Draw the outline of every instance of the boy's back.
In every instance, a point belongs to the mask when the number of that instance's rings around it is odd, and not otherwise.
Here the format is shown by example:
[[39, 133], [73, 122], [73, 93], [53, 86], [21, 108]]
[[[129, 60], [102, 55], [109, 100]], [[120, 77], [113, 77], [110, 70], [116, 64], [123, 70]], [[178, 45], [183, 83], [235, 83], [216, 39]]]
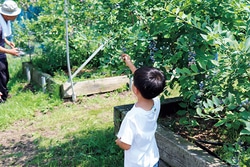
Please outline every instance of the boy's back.
[[143, 109], [134, 105], [132, 109], [128, 112], [123, 121], [120, 129], [117, 135], [118, 138], [121, 138], [121, 141], [131, 145], [130, 149], [125, 151], [125, 155], [124, 164], [125, 167], [141, 167], [139, 166], [147, 167], [151, 167], [158, 162], [159, 158], [159, 153], [155, 138], [155, 133], [157, 126], [157, 121], [160, 109], [160, 101], [158, 97], [154, 99], [154, 105], [150, 111], [146, 111]]

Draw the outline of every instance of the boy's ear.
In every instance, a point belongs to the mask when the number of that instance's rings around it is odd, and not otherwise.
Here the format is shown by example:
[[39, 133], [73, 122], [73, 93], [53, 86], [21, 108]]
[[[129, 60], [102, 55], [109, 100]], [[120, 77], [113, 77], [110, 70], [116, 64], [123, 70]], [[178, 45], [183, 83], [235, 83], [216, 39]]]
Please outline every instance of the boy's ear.
[[133, 91], [135, 95], [141, 94], [139, 93], [141, 92], [137, 89], [138, 88], [133, 85]]

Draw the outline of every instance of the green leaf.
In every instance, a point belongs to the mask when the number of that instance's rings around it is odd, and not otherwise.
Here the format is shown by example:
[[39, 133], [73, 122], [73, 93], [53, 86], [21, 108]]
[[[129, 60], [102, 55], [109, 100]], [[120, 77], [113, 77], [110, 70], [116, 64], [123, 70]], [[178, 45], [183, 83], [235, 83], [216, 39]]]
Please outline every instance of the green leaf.
[[220, 106], [214, 109], [215, 112], [223, 111], [224, 107]]
[[172, 12], [176, 14], [178, 14], [180, 12], [180, 8], [178, 7], [172, 10]]
[[250, 122], [245, 120], [240, 119], [238, 120], [244, 123], [246, 127], [244, 128], [250, 131]]
[[201, 35], [203, 39], [207, 41], [208, 40], [207, 35], [203, 34], [199, 34]]
[[213, 103], [217, 106], [221, 105], [220, 104], [220, 101], [216, 96], [212, 96]]
[[199, 126], [199, 123], [195, 120], [191, 120], [191, 125], [194, 126]]
[[206, 108], [208, 108], [208, 104], [204, 101], [203, 102], [203, 106]]
[[164, 33], [164, 38], [169, 38], [170, 36], [169, 32], [168, 34], [167, 32], [165, 35]]
[[229, 98], [227, 97], [224, 99], [222, 99], [223, 103], [227, 105], [229, 105], [230, 101], [229, 103]]
[[175, 70], [177, 74], [182, 74], [182, 70], [180, 68], [176, 68], [176, 70]]
[[214, 107], [213, 101], [209, 99], [207, 99], [207, 104], [208, 102], [209, 107], [212, 107], [210, 108]]
[[183, 12], [179, 12], [179, 17], [183, 19], [183, 20], [188, 16]]
[[245, 50], [248, 54], [250, 51], [250, 37], [248, 37], [245, 43]]
[[202, 69], [206, 70], [206, 62], [202, 60], [201, 60], [197, 61], [197, 62]]
[[196, 108], [196, 112], [199, 116], [203, 117], [205, 115], [202, 113], [202, 109], [200, 108]]
[[211, 63], [216, 66], [218, 67], [219, 66], [219, 62], [215, 60], [211, 60]]
[[231, 127], [232, 129], [232, 124], [230, 123], [225, 123], [225, 126], [230, 129]]
[[242, 112], [240, 114], [243, 119], [250, 120], [250, 112], [246, 111]]
[[178, 110], [177, 113], [179, 116], [183, 116], [188, 112], [185, 110]]
[[192, 16], [190, 12], [187, 16], [187, 20], [188, 24], [191, 24]]
[[189, 123], [188, 119], [186, 117], [182, 117], [179, 121], [180, 124], [183, 125], [188, 125]]
[[226, 120], [224, 118], [223, 120], [219, 120], [216, 124], [213, 125], [217, 127], [218, 127], [226, 123]]
[[233, 109], [237, 108], [237, 106], [233, 104], [230, 104], [227, 106], [229, 110], [235, 110]]
[[186, 108], [187, 107], [187, 103], [179, 103], [178, 105], [183, 108]]
[[228, 98], [230, 103], [233, 103], [235, 99], [233, 94], [229, 92], [228, 94]]
[[198, 69], [196, 65], [194, 63], [193, 65], [192, 63], [191, 68], [195, 73], [198, 73]]
[[250, 131], [246, 129], [242, 129], [244, 130], [241, 130], [240, 135], [250, 135]]
[[184, 73], [189, 74], [191, 74], [191, 72], [188, 68], [184, 68], [182, 69]]

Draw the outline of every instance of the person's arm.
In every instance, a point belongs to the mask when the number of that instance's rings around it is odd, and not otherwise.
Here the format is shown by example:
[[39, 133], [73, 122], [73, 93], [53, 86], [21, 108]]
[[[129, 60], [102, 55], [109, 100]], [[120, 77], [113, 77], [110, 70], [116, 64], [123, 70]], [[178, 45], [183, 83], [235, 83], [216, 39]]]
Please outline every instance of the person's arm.
[[1, 53], [5, 53], [10, 54], [14, 56], [19, 56], [19, 53], [17, 47], [16, 49], [14, 43], [11, 42], [6, 39], [5, 40], [6, 44], [10, 46], [11, 48], [12, 49], [8, 49], [0, 46], [0, 51]]
[[4, 39], [6, 44], [12, 48], [12, 49], [15, 48], [15, 44], [7, 39], [6, 37], [5, 39]]
[[137, 69], [132, 62], [129, 55], [127, 54], [122, 54], [121, 56], [124, 61], [126, 64], [130, 69], [133, 74], [134, 74], [134, 73], [136, 70]]
[[114, 141], [116, 142], [116, 146], [117, 144], [121, 149], [126, 150], [130, 149], [131, 145], [125, 143], [120, 140], [120, 138], [118, 138]]

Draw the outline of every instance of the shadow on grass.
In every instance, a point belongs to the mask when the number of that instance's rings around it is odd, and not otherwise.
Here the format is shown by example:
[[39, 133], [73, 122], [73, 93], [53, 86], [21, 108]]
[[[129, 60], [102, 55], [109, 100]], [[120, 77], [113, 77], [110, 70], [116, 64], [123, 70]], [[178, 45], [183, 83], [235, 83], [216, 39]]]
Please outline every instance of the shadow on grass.
[[[100, 130], [91, 130], [78, 132], [67, 136], [67, 142], [63, 143], [58, 142], [52, 145], [47, 148], [43, 147], [39, 147], [35, 156], [27, 162], [26, 161], [25, 166], [70, 166], [103, 167], [112, 167], [123, 166], [123, 151], [116, 146], [114, 140], [115, 140], [114, 131], [113, 127], [108, 129]], [[43, 140], [45, 140], [41, 138], [35, 141], [38, 146]]]
[[[114, 131], [115, 130], [112, 128], [101, 130], [91, 130], [78, 132], [67, 136], [65, 139], [58, 141], [53, 141], [53, 143], [45, 147], [40, 145], [49, 139], [42, 137], [32, 141], [32, 136], [24, 135], [19, 139], [8, 141], [11, 145], [7, 146], [0, 145], [0, 166], [49, 166], [58, 167], [56, 166], [64, 167], [68, 166], [72, 167], [76, 166], [91, 167], [116, 167], [123, 166], [123, 151], [116, 146], [114, 140], [115, 140]], [[62, 143], [63, 140], [67, 142]]]
[[[31, 136], [25, 135], [24, 135], [19, 138], [21, 139], [12, 139], [7, 141], [9, 145], [8, 146], [0, 145], [0, 166], [22, 166], [28, 161], [35, 155], [37, 151], [36, 146], [32, 140], [31, 141]], [[11, 135], [6, 133], [5, 135]]]

